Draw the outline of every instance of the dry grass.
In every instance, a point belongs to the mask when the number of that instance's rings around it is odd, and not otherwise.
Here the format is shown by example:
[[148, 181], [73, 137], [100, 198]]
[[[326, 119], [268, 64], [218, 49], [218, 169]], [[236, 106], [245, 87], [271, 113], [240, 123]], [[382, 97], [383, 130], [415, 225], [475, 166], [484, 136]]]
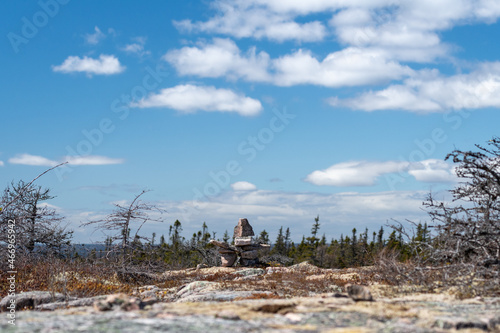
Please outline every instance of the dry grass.
[[[144, 272], [147, 276], [154, 276], [154, 280], [124, 279], [117, 273], [119, 269], [107, 264], [63, 260], [54, 258], [24, 259], [17, 261], [16, 293], [38, 290], [57, 292], [74, 297], [89, 297], [117, 293], [133, 294], [141, 286], [153, 284], [169, 293], [173, 293], [182, 286], [194, 281], [208, 281], [218, 283], [220, 290], [241, 290], [262, 291], [251, 296], [256, 299], [297, 297], [340, 292], [344, 291], [344, 286], [348, 283], [367, 285], [385, 285], [393, 291], [404, 294], [415, 292], [441, 293], [446, 292], [446, 287], [450, 287], [450, 280], [443, 284], [443, 272], [438, 270], [420, 271], [410, 262], [403, 264], [389, 258], [379, 261], [378, 266], [338, 270], [322, 269], [312, 266], [303, 266], [308, 269], [296, 269], [286, 268], [273, 270], [263, 275], [245, 277], [234, 273], [244, 268], [229, 268], [215, 267], [164, 272], [163, 274]], [[456, 297], [465, 298], [476, 296], [483, 282], [472, 282], [463, 277], [466, 288], [458, 288], [454, 293]], [[0, 298], [8, 294], [8, 285], [3, 282], [0, 286]], [[1, 269], [0, 279], [6, 282], [6, 270]]]
[[[68, 261], [54, 258], [22, 258], [17, 261], [16, 266], [17, 271], [16, 280], [16, 293], [31, 291], [49, 291], [62, 293], [67, 296], [82, 297], [89, 297], [106, 294], [111, 294], [121, 292], [130, 293], [136, 285], [121, 282], [117, 280], [115, 271], [103, 265], [95, 265], [83, 262]], [[5, 297], [8, 293], [8, 288], [7, 284], [0, 284], [0, 297]], [[4, 282], [7, 277], [7, 270], [0, 270], [0, 279]]]
[[[310, 266], [311, 271], [285, 269], [263, 275], [251, 277], [244, 277], [234, 273], [243, 268], [229, 268], [213, 267], [196, 270], [192, 269], [165, 272], [164, 274], [144, 273], [157, 278], [156, 280], [126, 279], [119, 273], [120, 269], [116, 269], [104, 263], [95, 263], [63, 260], [55, 258], [33, 259], [26, 258], [17, 262], [18, 271], [16, 285], [17, 293], [36, 290], [58, 292], [67, 296], [78, 297], [89, 297], [106, 294], [121, 293], [131, 294], [141, 286], [153, 284], [160, 288], [173, 290], [193, 281], [209, 281], [219, 283], [221, 289], [230, 290], [242, 290], [263, 291], [262, 295], [256, 294], [255, 298], [284, 298], [342, 291], [343, 286], [347, 283], [362, 283], [366, 280], [363, 274], [353, 273], [353, 269], [337, 270], [328, 270]], [[6, 296], [8, 287], [6, 284], [0, 284], [0, 297]], [[0, 270], [0, 278], [5, 282], [7, 270]], [[273, 292], [272, 295], [263, 292]]]

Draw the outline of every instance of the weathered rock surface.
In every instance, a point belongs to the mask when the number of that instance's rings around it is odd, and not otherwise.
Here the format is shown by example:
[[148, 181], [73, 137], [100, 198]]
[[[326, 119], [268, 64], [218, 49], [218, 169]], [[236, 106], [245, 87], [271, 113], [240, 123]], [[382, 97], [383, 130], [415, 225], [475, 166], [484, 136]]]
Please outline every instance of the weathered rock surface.
[[239, 237], [250, 237], [255, 235], [252, 226], [251, 226], [246, 218], [240, 218], [237, 225], [234, 229], [234, 238]]
[[246, 259], [257, 259], [258, 257], [258, 251], [254, 250], [250, 251], [246, 251], [241, 253], [241, 258]]
[[237, 257], [236, 253], [232, 252], [228, 253], [221, 253], [221, 265], [224, 267], [229, 267], [233, 266], [237, 259]]
[[34, 307], [41, 304], [53, 302], [62, 301], [65, 299], [65, 296], [59, 293], [54, 293], [46, 291], [29, 291], [31, 292], [26, 292], [4, 297], [0, 302], [0, 311], [6, 311], [8, 306], [11, 304], [11, 300], [15, 300], [16, 309], [22, 309], [26, 307]]
[[355, 302], [349, 298], [322, 297], [302, 297], [283, 300], [279, 299], [236, 300], [231, 302], [210, 301], [206, 302], [156, 303], [148, 309], [127, 311], [118, 308], [113, 311], [96, 311], [91, 307], [60, 310], [50, 312], [28, 311], [17, 312], [16, 327], [8, 324], [5, 320], [0, 322], [0, 331], [5, 332], [196, 332], [370, 332], [449, 332], [470, 328], [470, 332], [498, 332], [500, 328], [500, 298], [487, 298], [480, 302], [470, 303], [454, 300], [442, 295], [412, 295], [399, 298], [382, 298], [374, 302]]
[[347, 284], [345, 287], [349, 297], [355, 301], [373, 301], [373, 296], [372, 296], [368, 287], [360, 285]]
[[267, 273], [266, 272], [264, 269], [260, 268], [246, 268], [248, 269], [244, 269], [236, 271], [231, 274], [235, 275], [242, 276], [246, 277], [263, 275]]
[[[167, 281], [184, 281], [182, 285], [146, 285], [139, 288], [131, 295], [118, 294], [39, 305], [35, 311], [16, 311], [16, 326], [10, 325], [7, 320], [0, 321], [0, 332], [216, 332], [386, 332], [471, 332], [500, 332], [500, 297], [489, 297], [459, 300], [448, 294], [396, 294], [391, 287], [373, 284], [357, 291], [365, 298], [376, 298], [375, 302], [355, 302], [352, 289], [358, 289], [362, 270], [347, 269], [341, 270], [323, 269], [305, 263], [288, 267], [250, 268], [237, 268], [217, 267], [170, 271], [158, 276]], [[306, 285], [309, 297], [296, 297], [300, 285]], [[320, 292], [309, 289], [321, 284], [327, 289]], [[290, 286], [295, 289], [290, 294]]]
[[78, 299], [66, 302], [56, 302], [44, 304], [39, 305], [34, 307], [36, 310], [45, 311], [50, 311], [67, 308], [78, 307], [91, 306], [97, 301], [106, 299], [107, 298], [106, 294], [101, 296], [94, 297]]
[[252, 237], [235, 237], [234, 241], [234, 245], [237, 246], [242, 246], [249, 245], [253, 244], [253, 240]]

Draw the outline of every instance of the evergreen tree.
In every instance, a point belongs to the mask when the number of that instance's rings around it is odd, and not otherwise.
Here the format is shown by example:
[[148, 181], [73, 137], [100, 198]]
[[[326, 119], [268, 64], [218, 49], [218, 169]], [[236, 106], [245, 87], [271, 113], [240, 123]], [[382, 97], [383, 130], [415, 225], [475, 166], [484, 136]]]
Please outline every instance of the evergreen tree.
[[227, 230], [225, 230], [225, 232], [223, 236], [223, 241], [227, 243], [229, 241], [230, 237]]
[[210, 232], [208, 231], [208, 227], [206, 223], [207, 222], [203, 222], [202, 229], [201, 241], [203, 246], [207, 245], [210, 239]]
[[171, 243], [174, 248], [174, 249], [178, 249], [182, 242], [181, 231], [182, 233], [182, 225], [180, 221], [176, 220], [173, 225], [174, 226], [170, 226], [170, 233], [169, 231]]
[[313, 220], [315, 221], [311, 230], [311, 237], [308, 237], [307, 240], [309, 244], [310, 248], [310, 252], [312, 252], [318, 247], [319, 243], [319, 239], [316, 237], [319, 230], [320, 225], [319, 220], [319, 215]]
[[315, 224], [314, 222], [311, 232], [313, 238], [316, 238], [317, 234], [319, 230], [320, 225], [319, 220], [319, 215], [313, 220], [315, 220]]
[[290, 256], [290, 254], [289, 252], [291, 248], [291, 239], [290, 230], [288, 226], [285, 233], [284, 244], [285, 242], [285, 250], [287, 255]]
[[285, 238], [283, 234], [283, 227], [281, 226], [279, 230], [278, 235], [273, 248], [272, 251], [272, 253], [278, 253], [276, 254], [286, 255], [286, 249]]
[[349, 262], [351, 266], [353, 266], [357, 265], [357, 259], [358, 254], [357, 247], [357, 234], [356, 236], [357, 231], [356, 228], [353, 228], [352, 233], [352, 237], [350, 245], [350, 258]]
[[377, 239], [377, 243], [376, 245], [378, 250], [381, 250], [384, 246], [384, 242], [383, 238], [384, 232], [383, 226], [382, 225], [378, 233]]
[[257, 237], [257, 242], [261, 244], [270, 244], [269, 235], [267, 231], [265, 230], [263, 230], [259, 235], [258, 239]]
[[324, 233], [319, 243], [319, 246], [325, 246], [327, 242], [326, 241], [326, 236]]
[[347, 267], [347, 261], [348, 263], [346, 256], [346, 248], [347, 248], [346, 244], [348, 244], [350, 240], [349, 239], [347, 236], [344, 238], [343, 234], [341, 234], [339, 248], [339, 253], [338, 264], [339, 268], [343, 268]]

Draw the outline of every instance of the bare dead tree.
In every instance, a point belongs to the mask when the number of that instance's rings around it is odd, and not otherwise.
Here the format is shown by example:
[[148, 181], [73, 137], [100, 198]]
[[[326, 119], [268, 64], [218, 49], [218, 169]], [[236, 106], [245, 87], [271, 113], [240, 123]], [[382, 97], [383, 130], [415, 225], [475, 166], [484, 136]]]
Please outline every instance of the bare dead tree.
[[68, 231], [60, 225], [63, 218], [58, 215], [55, 210], [45, 203], [45, 201], [52, 199], [49, 189], [42, 189], [42, 187], [33, 185], [34, 180], [27, 184], [21, 180], [17, 183], [12, 182], [10, 186], [5, 189], [0, 200], [4, 204], [0, 217], [0, 229], [2, 230], [0, 240], [5, 241], [2, 237], [6, 236], [8, 232], [3, 232], [7, 226], [9, 220], [14, 220], [16, 228], [16, 243], [22, 249], [30, 253], [34, 251], [36, 244], [44, 244], [47, 248], [57, 249], [64, 245], [69, 245], [72, 234], [72, 231]]
[[478, 151], [466, 151], [456, 150], [449, 154], [445, 159], [452, 159], [454, 163], [459, 163], [455, 173], [462, 180], [455, 189], [451, 190], [453, 197], [453, 203], [449, 205], [442, 202], [438, 202], [430, 195], [425, 203], [431, 218], [436, 224], [438, 235], [437, 241], [443, 261], [452, 262], [473, 262], [479, 265], [490, 265], [494, 263], [500, 264], [500, 138], [494, 138], [488, 142], [488, 148], [477, 145]]
[[[111, 231], [112, 235], [108, 235], [107, 241], [111, 243], [120, 243], [119, 248], [124, 262], [126, 262], [128, 250], [136, 243], [142, 239], [149, 240], [149, 238], [138, 235], [143, 225], [148, 222], [163, 222], [163, 217], [153, 217], [150, 213], [155, 212], [161, 214], [165, 213], [166, 211], [155, 206], [144, 202], [140, 200], [141, 196], [150, 191], [143, 190], [140, 194], [136, 195], [130, 204], [126, 206], [115, 204], [115, 210], [103, 219], [82, 223], [81, 226], [95, 226], [96, 230], [100, 230], [105, 233]], [[132, 236], [130, 235], [132, 224], [136, 225], [136, 233]]]
[[392, 224], [391, 227], [406, 237], [408, 248], [411, 252], [411, 269], [398, 274], [405, 277], [405, 281], [434, 282], [439, 279], [442, 286], [456, 286], [467, 295], [471, 295], [487, 292], [500, 293], [500, 138], [492, 138], [486, 147], [476, 145], [477, 151], [469, 151], [455, 150], [445, 157], [458, 164], [455, 171], [460, 181], [456, 187], [450, 191], [454, 200], [450, 202], [437, 201], [431, 192], [423, 203], [432, 221], [432, 239], [425, 242], [416, 242], [400, 223]]
[[[378, 272], [383, 279], [394, 284], [418, 285], [430, 291], [445, 287], [457, 287], [457, 296], [468, 297], [480, 294], [500, 294], [500, 138], [493, 138], [486, 147], [476, 145], [477, 151], [464, 151], [456, 149], [445, 157], [458, 164], [455, 171], [460, 181], [456, 187], [450, 191], [452, 198], [451, 202], [437, 201], [431, 192], [423, 204], [433, 222], [429, 226], [433, 231], [430, 237], [416, 237], [414, 230], [407, 231], [403, 224], [395, 221], [389, 225], [405, 240], [405, 250], [409, 252], [409, 260], [401, 263], [395, 253], [383, 251], [377, 259]], [[411, 225], [418, 226], [411, 221], [407, 221]]]
[[17, 195], [14, 197], [9, 199], [9, 201], [2, 201], [2, 206], [0, 206], [0, 215], [11, 205], [17, 201], [24, 193], [36, 180], [52, 170], [56, 168], [69, 163], [70, 162], [64, 162], [48, 169], [33, 179], [28, 183], [24, 185], [22, 189], [18, 191]]

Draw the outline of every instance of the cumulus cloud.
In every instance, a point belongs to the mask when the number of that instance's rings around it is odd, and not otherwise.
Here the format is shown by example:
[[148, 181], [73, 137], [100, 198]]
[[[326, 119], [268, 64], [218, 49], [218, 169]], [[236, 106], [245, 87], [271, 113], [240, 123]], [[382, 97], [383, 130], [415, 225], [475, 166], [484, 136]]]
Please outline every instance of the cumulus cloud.
[[90, 34], [86, 34], [85, 33], [84, 38], [87, 44], [95, 45], [97, 44], [107, 36], [96, 26], [94, 28], [94, 33]]
[[287, 86], [302, 84], [310, 84], [331, 87], [352, 86], [372, 84], [398, 79], [409, 75], [413, 72], [409, 67], [400, 65], [399, 63], [389, 60], [384, 52], [366, 49], [352, 48], [347, 48], [330, 54], [320, 61], [315, 58], [309, 51], [300, 50], [292, 54], [281, 57], [277, 59], [273, 62], [276, 69], [276, 75], [274, 80], [278, 85]]
[[67, 156], [58, 161], [48, 159], [42, 156], [27, 154], [19, 154], [7, 160], [10, 164], [15, 164], [37, 166], [55, 166], [61, 163], [67, 162], [71, 165], [99, 165], [120, 164], [125, 161], [122, 159], [111, 158], [103, 156], [92, 155], [84, 156]]
[[53, 71], [57, 72], [68, 73], [77, 72], [81, 72], [85, 73], [90, 76], [94, 74], [97, 75], [109, 75], [121, 73], [125, 70], [125, 67], [120, 64], [119, 59], [112, 55], [105, 55], [101, 54], [98, 59], [96, 59], [85, 56], [81, 58], [77, 56], [70, 56], [60, 65], [56, 66], [52, 66]]
[[0, 161], [0, 166], [4, 166], [4, 162], [2, 161]]
[[193, 75], [212, 78], [225, 77], [229, 79], [241, 79], [253, 82], [267, 82], [282, 86], [290, 86], [304, 84], [308, 84], [332, 87], [365, 85], [383, 82], [410, 76], [414, 72], [409, 68], [387, 58], [388, 54], [379, 50], [365, 49], [354, 47], [331, 53], [323, 59], [318, 59], [310, 51], [301, 49], [293, 53], [274, 59], [264, 52], [257, 53], [255, 47], [243, 54], [234, 41], [226, 39], [215, 38], [211, 44], [201, 43], [197, 46], [186, 47], [168, 52], [163, 58], [178, 70], [179, 75]]
[[327, 33], [325, 25], [317, 20], [303, 23], [299, 23], [294, 20], [294, 15], [287, 13], [282, 13], [271, 10], [266, 6], [255, 3], [243, 1], [216, 1], [214, 7], [219, 14], [205, 22], [193, 22], [189, 20], [175, 21], [174, 23], [177, 28], [182, 31], [193, 32], [202, 32], [224, 34], [240, 38], [252, 37], [258, 39], [266, 38], [275, 41], [282, 42], [288, 40], [307, 41], [307, 42], [323, 40]]
[[[212, 3], [214, 15], [206, 21], [196, 21], [186, 20], [174, 22], [180, 31], [224, 34], [238, 38], [251, 38], [260, 39], [265, 38], [275, 41], [293, 40], [300, 42], [311, 42], [324, 40], [332, 32], [340, 42], [349, 46], [381, 48], [392, 53], [395, 59], [410, 61], [428, 61], [449, 54], [450, 47], [440, 41], [440, 32], [458, 25], [467, 24], [474, 21], [493, 23], [500, 15], [500, 5], [494, 1], [485, 0], [477, 1], [472, 0], [414, 1], [372, 0], [335, 1], [327, 0], [295, 1], [265, 0], [219, 0]], [[311, 14], [331, 14], [331, 19], [328, 23]]]
[[157, 107], [170, 108], [185, 113], [192, 113], [198, 111], [221, 112], [235, 112], [245, 116], [251, 116], [256, 115], [261, 112], [262, 108], [260, 101], [250, 98], [227, 89], [218, 89], [212, 86], [199, 86], [187, 84], [164, 89], [155, 94], [151, 94], [137, 102], [131, 104], [132, 107], [147, 108]]
[[269, 75], [268, 70], [270, 58], [268, 54], [264, 52], [257, 53], [255, 48], [250, 48], [246, 54], [242, 54], [236, 43], [228, 39], [215, 38], [211, 44], [205, 43], [201, 43], [197, 46], [189, 47], [184, 47], [178, 50], [172, 50], [165, 55], [164, 59], [174, 66], [180, 75], [196, 75], [202, 77], [225, 77], [236, 79], [240, 78], [251, 81], [269, 81]]
[[150, 54], [151, 52], [145, 49], [146, 38], [144, 37], [137, 37], [133, 39], [134, 42], [130, 44], [127, 44], [122, 50], [128, 53], [138, 55], [136, 56], [142, 57]]
[[[329, 23], [334, 30], [339, 41], [347, 45], [369, 48], [382, 49], [391, 54], [391, 58], [404, 61], [429, 62], [436, 58], [445, 56], [450, 50], [449, 46], [441, 42], [438, 31], [451, 27], [454, 22], [466, 16], [467, 9], [460, 6], [454, 6], [458, 11], [435, 8], [434, 4], [446, 6], [445, 2], [406, 2], [400, 4], [398, 9], [387, 7], [372, 8], [366, 7], [347, 7], [334, 14]], [[424, 10], [435, 10], [429, 13], [422, 15]]]
[[486, 107], [500, 107], [500, 62], [491, 62], [481, 64], [472, 72], [465, 74], [459, 74], [448, 77], [444, 77], [435, 72], [425, 71], [413, 78], [408, 79], [402, 84], [390, 86], [383, 90], [367, 92], [355, 98], [343, 100], [332, 99], [328, 102], [333, 105], [342, 105], [353, 109], [366, 111], [387, 110], [403, 110], [422, 113], [437, 112], [444, 112], [452, 110], [485, 108]]
[[380, 162], [356, 161], [352, 161], [335, 164], [324, 170], [318, 170], [313, 172], [306, 177], [305, 181], [309, 182], [316, 185], [339, 186], [369, 186], [374, 185], [378, 177], [383, 174], [397, 172], [402, 169], [408, 167], [408, 162], [400, 162], [396, 161]]
[[256, 185], [253, 184], [249, 182], [244, 181], [241, 181], [231, 184], [231, 188], [235, 191], [250, 191], [255, 190], [257, 189]]
[[335, 164], [328, 168], [323, 170], [317, 170], [309, 174], [304, 180], [308, 182], [320, 186], [370, 186], [375, 185], [380, 176], [393, 173], [407, 173], [414, 177], [417, 181], [428, 182], [451, 182], [456, 180], [454, 168], [444, 161], [433, 159], [430, 159], [417, 162], [397, 161], [374, 162], [366, 161], [354, 161]]
[[418, 181], [431, 183], [438, 182], [453, 182], [457, 180], [455, 169], [448, 164], [444, 161], [435, 159], [430, 159], [422, 161], [411, 163], [408, 172], [411, 175]]

